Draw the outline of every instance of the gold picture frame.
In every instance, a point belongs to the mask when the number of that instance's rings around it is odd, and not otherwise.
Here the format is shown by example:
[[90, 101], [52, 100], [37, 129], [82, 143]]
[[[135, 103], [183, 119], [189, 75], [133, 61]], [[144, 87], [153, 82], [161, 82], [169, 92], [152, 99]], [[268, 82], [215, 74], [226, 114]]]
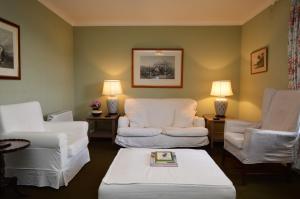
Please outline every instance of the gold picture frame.
[[250, 69], [251, 74], [254, 74], [266, 72], [268, 71], [268, 47], [265, 47], [258, 49], [254, 51], [250, 54]]

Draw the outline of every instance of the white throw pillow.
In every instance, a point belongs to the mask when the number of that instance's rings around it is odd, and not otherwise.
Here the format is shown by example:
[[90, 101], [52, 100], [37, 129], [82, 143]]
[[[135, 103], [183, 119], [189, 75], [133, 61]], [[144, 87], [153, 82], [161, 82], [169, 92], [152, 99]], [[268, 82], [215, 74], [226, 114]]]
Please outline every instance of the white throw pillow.
[[148, 124], [147, 115], [145, 110], [134, 110], [136, 111], [132, 110], [134, 111], [128, 111], [127, 115], [129, 119], [130, 123], [130, 127], [135, 127], [144, 128], [149, 126]]
[[193, 126], [193, 122], [196, 112], [196, 110], [194, 110], [191, 108], [177, 108], [175, 111], [175, 117], [173, 126], [176, 127], [180, 127], [184, 128], [187, 127], [191, 127]]

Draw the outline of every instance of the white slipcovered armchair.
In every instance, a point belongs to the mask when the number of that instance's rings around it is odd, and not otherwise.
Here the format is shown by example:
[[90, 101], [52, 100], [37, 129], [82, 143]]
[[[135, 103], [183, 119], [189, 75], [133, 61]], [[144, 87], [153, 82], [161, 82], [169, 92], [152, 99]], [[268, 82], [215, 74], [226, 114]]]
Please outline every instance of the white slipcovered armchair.
[[44, 122], [40, 104], [37, 102], [30, 102], [26, 103], [0, 106], [0, 139], [7, 139], [11, 138], [16, 139], [20, 138], [31, 140], [31, 145], [26, 149], [5, 155], [6, 170], [6, 176], [17, 176], [19, 185], [31, 185], [40, 187], [47, 186], [58, 189], [61, 186], [67, 186], [70, 181], [86, 163], [90, 161], [89, 152], [87, 147], [88, 143], [88, 139], [87, 135], [88, 125], [86, 122]]
[[279, 163], [290, 164], [295, 163], [297, 148], [300, 130], [299, 132], [300, 95], [300, 91], [280, 90], [277, 91], [273, 89], [266, 89], [263, 100], [262, 113], [262, 120], [260, 123], [256, 123], [234, 120], [226, 120], [224, 136], [224, 149], [232, 154], [244, 164], [271, 163]]

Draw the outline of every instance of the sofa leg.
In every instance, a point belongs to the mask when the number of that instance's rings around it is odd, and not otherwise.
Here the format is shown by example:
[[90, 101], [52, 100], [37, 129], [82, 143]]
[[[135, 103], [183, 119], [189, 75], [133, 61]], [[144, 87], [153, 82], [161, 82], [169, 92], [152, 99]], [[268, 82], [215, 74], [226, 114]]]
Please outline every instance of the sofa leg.
[[292, 164], [290, 163], [289, 162], [286, 166], [286, 170], [285, 177], [287, 182], [291, 182], [292, 174], [291, 176], [292, 170]]

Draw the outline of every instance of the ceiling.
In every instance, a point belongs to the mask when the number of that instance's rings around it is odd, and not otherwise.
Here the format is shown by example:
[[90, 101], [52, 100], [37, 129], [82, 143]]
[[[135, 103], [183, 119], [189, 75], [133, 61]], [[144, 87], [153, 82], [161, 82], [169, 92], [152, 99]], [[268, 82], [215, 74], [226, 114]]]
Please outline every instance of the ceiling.
[[70, 24], [74, 26], [152, 26], [156, 25], [160, 26], [164, 25], [171, 26], [223, 25], [242, 25], [250, 19], [278, 0], [38, 0], [43, 4]]

